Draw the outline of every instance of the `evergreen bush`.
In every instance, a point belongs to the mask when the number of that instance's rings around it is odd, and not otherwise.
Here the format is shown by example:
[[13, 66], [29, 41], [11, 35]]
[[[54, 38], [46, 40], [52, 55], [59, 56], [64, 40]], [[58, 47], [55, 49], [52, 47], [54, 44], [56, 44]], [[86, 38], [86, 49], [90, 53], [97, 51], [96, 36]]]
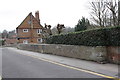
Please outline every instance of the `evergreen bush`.
[[76, 32], [65, 34], [55, 35], [48, 38], [46, 38], [46, 43], [51, 44], [60, 44], [73, 45], [77, 45], [92, 46], [120, 46], [120, 26], [117, 27], [105, 28], [90, 30], [88, 30]]

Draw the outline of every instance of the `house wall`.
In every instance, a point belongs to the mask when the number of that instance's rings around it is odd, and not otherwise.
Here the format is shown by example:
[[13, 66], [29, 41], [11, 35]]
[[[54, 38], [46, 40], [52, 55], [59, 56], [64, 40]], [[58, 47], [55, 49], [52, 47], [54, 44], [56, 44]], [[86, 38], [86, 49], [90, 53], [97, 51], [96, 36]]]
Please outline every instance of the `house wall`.
[[[30, 38], [28, 39], [20, 39], [19, 38], [18, 43], [23, 43], [24, 40], [28, 40], [28, 44], [29, 43], [38, 43], [37, 39], [40, 38], [42, 38], [42, 34], [39, 34], [37, 33], [37, 29], [31, 29], [33, 30], [29, 29], [28, 28], [28, 32], [23, 32], [23, 29], [18, 29], [18, 37], [21, 38]], [[31, 38], [32, 38], [32, 39], [31, 40]], [[31, 41], [32, 41], [33, 42], [31, 42]]]
[[[40, 43], [38, 41], [39, 37], [37, 38], [33, 38], [32, 41], [30, 37], [30, 39], [22, 39], [18, 40], [18, 43], [23, 43], [24, 40], [27, 40], [29, 44], [30, 43]], [[42, 42], [41, 41], [41, 43], [42, 43]]]
[[15, 38], [11, 39], [6, 39], [5, 42], [6, 46], [8, 44], [16, 44], [17, 43], [17, 39], [13, 39]]
[[39, 29], [34, 29], [33, 31], [32, 29], [33, 37], [42, 37], [42, 34], [38, 34], [37, 31]]
[[30, 39], [20, 39], [19, 38], [18, 43], [23, 43], [24, 40], [27, 40], [29, 44], [31, 41]]
[[18, 29], [18, 31], [17, 36], [20, 37], [31, 37], [31, 29], [28, 29], [28, 32], [23, 32], [23, 29]]

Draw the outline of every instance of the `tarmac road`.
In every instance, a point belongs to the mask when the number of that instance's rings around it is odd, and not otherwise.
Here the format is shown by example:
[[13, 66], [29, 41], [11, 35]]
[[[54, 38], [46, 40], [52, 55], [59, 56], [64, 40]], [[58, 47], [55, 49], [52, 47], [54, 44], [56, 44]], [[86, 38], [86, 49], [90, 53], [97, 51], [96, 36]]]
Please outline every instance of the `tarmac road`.
[[34, 58], [35, 57], [25, 56], [27, 55], [22, 55], [12, 50], [10, 50], [7, 48], [2, 48], [2, 78], [103, 78], [103, 77], [96, 75], [91, 74], [83, 71], [79, 71], [74, 69], [72, 69], [62, 66], [54, 64], [49, 62]]

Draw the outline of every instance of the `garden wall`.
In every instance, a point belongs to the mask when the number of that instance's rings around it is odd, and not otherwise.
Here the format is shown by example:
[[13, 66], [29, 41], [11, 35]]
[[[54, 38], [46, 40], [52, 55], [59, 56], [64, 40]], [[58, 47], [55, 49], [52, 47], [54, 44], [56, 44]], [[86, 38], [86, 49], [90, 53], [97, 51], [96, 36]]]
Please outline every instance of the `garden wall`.
[[62, 45], [58, 44], [60, 45], [52, 44], [19, 44], [18, 47], [20, 49], [32, 51], [43, 53], [47, 53], [61, 56], [69, 57], [73, 58], [77, 58], [87, 60], [99, 62], [102, 62], [106, 60], [106, 47], [100, 47], [102, 46], [96, 47], [82, 46], [67, 45]]

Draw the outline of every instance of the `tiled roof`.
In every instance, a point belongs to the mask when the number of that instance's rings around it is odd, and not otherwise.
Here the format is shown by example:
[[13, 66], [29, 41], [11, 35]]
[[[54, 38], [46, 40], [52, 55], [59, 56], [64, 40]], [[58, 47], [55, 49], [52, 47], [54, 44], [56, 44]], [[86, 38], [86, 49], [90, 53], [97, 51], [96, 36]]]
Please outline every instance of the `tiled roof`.
[[37, 28], [43, 28], [43, 27], [32, 14], [33, 13], [29, 13], [28, 15], [23, 21], [16, 29], [25, 28], [34, 28], [32, 29]]

